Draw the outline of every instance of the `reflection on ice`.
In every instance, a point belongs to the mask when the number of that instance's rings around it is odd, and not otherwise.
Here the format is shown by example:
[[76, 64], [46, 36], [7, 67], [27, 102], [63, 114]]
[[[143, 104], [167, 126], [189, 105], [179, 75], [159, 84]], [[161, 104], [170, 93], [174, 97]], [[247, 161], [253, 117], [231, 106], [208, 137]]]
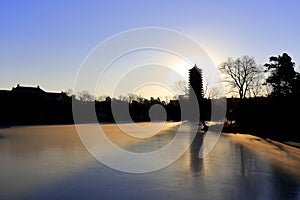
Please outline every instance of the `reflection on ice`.
[[[198, 133], [190, 148], [175, 162], [169, 166], [159, 171], [143, 174], [128, 174], [113, 170], [96, 161], [85, 149], [81, 143], [73, 125], [66, 126], [43, 126], [13, 127], [5, 129], [0, 129], [0, 176], [0, 199], [109, 199], [113, 198], [126, 199], [155, 199], [159, 198], [170, 199], [300, 199], [300, 181], [286, 173], [282, 168], [278, 168], [263, 157], [248, 150], [234, 142], [228, 137], [221, 136], [216, 145], [208, 155], [202, 159], [198, 156], [205, 135]], [[175, 136], [171, 129], [158, 137], [155, 136], [146, 141], [139, 139], [131, 139], [121, 134], [114, 125], [105, 125], [111, 130], [109, 137], [121, 147], [134, 152], [145, 152], [161, 148]], [[187, 131], [186, 137], [181, 138], [183, 143], [189, 142], [190, 136]]]

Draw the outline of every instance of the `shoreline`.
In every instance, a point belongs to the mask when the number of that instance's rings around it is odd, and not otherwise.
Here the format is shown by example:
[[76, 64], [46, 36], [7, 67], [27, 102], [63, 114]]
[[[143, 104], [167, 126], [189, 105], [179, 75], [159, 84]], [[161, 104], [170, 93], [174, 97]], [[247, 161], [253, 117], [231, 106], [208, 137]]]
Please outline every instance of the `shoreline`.
[[[51, 126], [68, 125], [85, 124], [96, 124], [92, 122], [87, 122], [77, 123], [71, 122], [69, 123], [35, 123], [29, 124], [31, 123], [17, 124], [19, 123], [13, 124], [0, 124], [0, 129], [3, 129], [12, 127], [16, 127], [25, 126], [23, 127], [32, 126]], [[122, 121], [121, 123], [118, 123], [114, 121], [101, 121], [103, 122], [98, 122], [99, 125], [106, 124], [125, 124], [132, 123], [132, 121]], [[142, 123], [159, 122], [171, 122], [178, 123], [182, 123], [185, 121], [176, 121], [172, 120], [162, 121], [148, 121], [144, 120], [146, 121], [133, 121], [135, 123]]]

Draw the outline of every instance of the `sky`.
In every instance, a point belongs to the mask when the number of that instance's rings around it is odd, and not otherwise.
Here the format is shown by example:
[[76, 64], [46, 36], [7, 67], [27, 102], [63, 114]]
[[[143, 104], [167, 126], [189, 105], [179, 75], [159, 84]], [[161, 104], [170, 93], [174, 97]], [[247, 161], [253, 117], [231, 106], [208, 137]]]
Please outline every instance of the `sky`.
[[[159, 0], [90, 1], [68, 0], [61, 1], [57, 0], [29, 0], [25, 1], [5, 0], [0, 0], [0, 89], [10, 89], [18, 84], [29, 86], [39, 86], [47, 91], [65, 91], [73, 87], [80, 67], [89, 54], [98, 44], [115, 35], [128, 30], [146, 27], [159, 27], [174, 30], [189, 36], [201, 46], [216, 66], [223, 62], [229, 57], [237, 58], [246, 55], [253, 56], [259, 65], [268, 62], [268, 57], [280, 55], [284, 52], [288, 53], [296, 64], [296, 70], [299, 71], [300, 61], [300, 21], [299, 14], [300, 2], [296, 0], [281, 1], [277, 0], [254, 0], [250, 1], [230, 0], [219, 1], [215, 0], [206, 1], [202, 0], [167, 0], [163, 1]], [[109, 91], [97, 91], [97, 95], [109, 93]], [[107, 81], [107, 88], [115, 84]], [[174, 63], [175, 68], [181, 65], [179, 60], [179, 64]]]

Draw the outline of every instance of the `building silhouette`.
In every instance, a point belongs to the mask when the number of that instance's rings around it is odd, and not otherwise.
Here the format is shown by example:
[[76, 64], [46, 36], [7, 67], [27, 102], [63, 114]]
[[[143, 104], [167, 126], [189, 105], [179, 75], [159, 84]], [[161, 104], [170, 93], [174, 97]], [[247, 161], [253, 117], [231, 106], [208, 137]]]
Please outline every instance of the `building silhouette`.
[[[198, 68], [196, 64], [195, 63], [194, 67], [189, 70], [189, 100], [191, 104], [191, 105], [195, 105], [198, 106], [199, 110], [200, 113], [193, 113], [193, 117], [194, 115], [198, 115], [197, 117], [203, 126], [203, 130], [207, 130], [208, 127], [207, 126], [205, 123], [204, 118], [205, 115], [203, 111], [204, 111], [204, 99], [203, 84], [202, 69]], [[191, 112], [194, 112], [194, 110], [195, 109], [191, 108]]]
[[16, 95], [22, 98], [40, 98], [44, 100], [51, 101], [57, 101], [63, 98], [68, 98], [68, 96], [63, 92], [57, 92], [59, 93], [53, 92], [47, 92], [41, 89], [39, 86], [36, 87], [20, 86], [18, 83], [17, 87], [13, 87], [11, 91], [11, 94]]
[[22, 86], [18, 85], [10, 90], [0, 90], [0, 124], [38, 124], [70, 122], [72, 121], [71, 104], [71, 98], [66, 93], [62, 92], [47, 92], [40, 88], [39, 86], [35, 87]]
[[191, 94], [193, 92], [190, 90], [193, 90], [196, 96], [198, 101], [202, 100], [203, 98], [203, 82], [202, 73], [202, 69], [198, 68], [195, 63], [194, 67], [189, 70], [189, 97], [192, 98], [193, 98]]

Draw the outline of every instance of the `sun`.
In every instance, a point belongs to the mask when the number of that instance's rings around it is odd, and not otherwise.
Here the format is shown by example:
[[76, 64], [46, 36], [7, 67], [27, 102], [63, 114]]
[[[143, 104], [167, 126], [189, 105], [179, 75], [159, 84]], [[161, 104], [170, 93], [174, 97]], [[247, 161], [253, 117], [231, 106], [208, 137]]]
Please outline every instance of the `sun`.
[[183, 78], [181, 78], [187, 81], [188, 81], [188, 71], [191, 67], [191, 64], [186, 61], [182, 59], [178, 59], [180, 60], [176, 61], [175, 68], [174, 68], [176, 72], [180, 74]]

